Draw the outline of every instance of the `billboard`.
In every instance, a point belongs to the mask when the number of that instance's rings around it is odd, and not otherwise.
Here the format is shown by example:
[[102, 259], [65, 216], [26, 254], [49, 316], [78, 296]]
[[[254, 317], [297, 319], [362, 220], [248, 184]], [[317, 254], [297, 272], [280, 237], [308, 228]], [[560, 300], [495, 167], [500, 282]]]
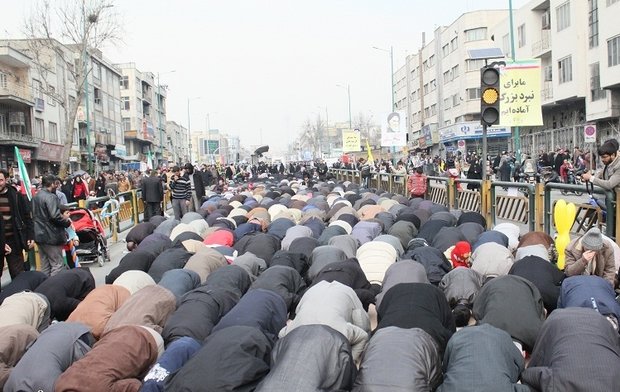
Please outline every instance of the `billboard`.
[[541, 70], [540, 59], [535, 59], [531, 60], [522, 60], [514, 62], [509, 62], [506, 66], [502, 67], [500, 75], [500, 119], [499, 124], [504, 127], [511, 126], [543, 126], [541, 99]]
[[406, 145], [406, 124], [405, 126], [406, 115], [402, 112], [396, 111], [382, 116], [383, 119], [381, 125], [381, 147], [402, 147]]
[[361, 143], [360, 132], [357, 130], [353, 131], [349, 130], [343, 130], [342, 135], [342, 146], [343, 144], [342, 152], [356, 152], [361, 151], [360, 144]]

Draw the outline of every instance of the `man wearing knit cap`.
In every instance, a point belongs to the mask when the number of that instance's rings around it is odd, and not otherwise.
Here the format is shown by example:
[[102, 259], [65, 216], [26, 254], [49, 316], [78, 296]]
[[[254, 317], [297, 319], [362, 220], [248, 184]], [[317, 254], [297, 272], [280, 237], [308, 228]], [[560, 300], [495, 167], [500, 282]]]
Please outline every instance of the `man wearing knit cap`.
[[609, 244], [603, 240], [602, 235], [599, 229], [595, 227], [591, 229], [581, 237], [574, 240], [568, 245], [565, 251], [565, 272], [567, 276], [582, 275], [594, 275], [599, 276], [605, 279], [615, 288], [616, 273], [613, 250]]

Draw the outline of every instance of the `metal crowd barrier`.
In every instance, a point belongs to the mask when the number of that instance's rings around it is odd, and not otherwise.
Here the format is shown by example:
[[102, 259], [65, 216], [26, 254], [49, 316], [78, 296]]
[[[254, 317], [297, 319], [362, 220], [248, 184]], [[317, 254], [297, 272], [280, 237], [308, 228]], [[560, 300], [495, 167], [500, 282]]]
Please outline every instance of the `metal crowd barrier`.
[[[528, 225], [530, 231], [543, 231], [553, 236], [554, 227], [552, 218], [554, 205], [551, 201], [551, 191], [558, 190], [587, 192], [585, 186], [559, 183], [537, 184], [483, 180], [453, 179], [436, 176], [428, 176], [427, 191], [425, 198], [442, 205], [459, 210], [479, 212], [486, 217], [489, 228], [495, 225], [497, 219], [508, 220]], [[620, 236], [616, 236], [616, 227], [620, 227], [620, 206], [617, 202], [620, 196], [614, 192], [595, 187], [593, 194], [605, 197], [605, 212], [599, 207], [586, 203], [578, 204], [574, 223], [570, 231], [575, 235], [581, 235], [592, 227], [597, 226], [620, 245]], [[398, 193], [408, 196], [406, 189], [407, 176], [403, 176], [403, 185], [394, 180], [398, 175], [378, 173], [372, 173], [368, 186], [394, 193]], [[342, 169], [329, 169], [335, 176], [337, 181], [350, 181], [360, 184], [359, 171]], [[525, 194], [515, 196], [496, 194], [497, 187], [517, 188]], [[479, 184], [479, 190], [459, 188], [459, 184]]]
[[[536, 200], [535, 187], [533, 184], [525, 183], [511, 182], [491, 181], [490, 193], [491, 200], [490, 207], [490, 215], [494, 226], [497, 218], [509, 220], [529, 225], [530, 231], [535, 231], [535, 211]], [[523, 189], [526, 190], [526, 195], [520, 196], [496, 195], [496, 187], [513, 188]]]
[[[427, 176], [427, 196], [426, 198], [430, 200], [434, 203], [443, 205], [450, 206], [449, 188], [449, 180], [447, 177]], [[436, 186], [433, 186], [433, 181]]]
[[[454, 188], [454, 208], [464, 211], [468, 211], [481, 213], [482, 209], [482, 195], [481, 191], [483, 183], [483, 180], [467, 179], [456, 179]], [[466, 187], [461, 186], [459, 190], [459, 184], [467, 185], [472, 184], [477, 185], [477, 189], [466, 189]]]

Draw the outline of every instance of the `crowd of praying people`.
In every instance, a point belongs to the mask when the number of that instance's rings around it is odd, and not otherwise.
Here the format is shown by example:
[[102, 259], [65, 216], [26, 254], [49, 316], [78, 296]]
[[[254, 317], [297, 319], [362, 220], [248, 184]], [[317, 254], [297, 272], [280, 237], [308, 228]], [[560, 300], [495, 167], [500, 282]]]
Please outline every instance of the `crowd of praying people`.
[[0, 292], [0, 387], [6, 392], [29, 391], [283, 391], [620, 391], [619, 303], [616, 298], [620, 248], [596, 228], [572, 240], [565, 253], [566, 269], [559, 270], [553, 237], [541, 232], [522, 232], [518, 226], [503, 222], [491, 228], [480, 213], [455, 211], [422, 198], [397, 195], [347, 182], [321, 181], [309, 186], [291, 176], [285, 180], [255, 182], [217, 193], [208, 190], [198, 211], [185, 213], [180, 220], [156, 214], [127, 233], [128, 251], [105, 279], [105, 284], [97, 285], [89, 268], [66, 269], [51, 277], [37, 271], [24, 271]]

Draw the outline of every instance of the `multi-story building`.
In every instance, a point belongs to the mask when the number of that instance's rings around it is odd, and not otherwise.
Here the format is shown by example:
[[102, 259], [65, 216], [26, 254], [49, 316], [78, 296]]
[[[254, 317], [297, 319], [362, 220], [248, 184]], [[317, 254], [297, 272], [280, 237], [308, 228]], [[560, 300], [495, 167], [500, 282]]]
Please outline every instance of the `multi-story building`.
[[[34, 157], [34, 153], [39, 145], [40, 139], [34, 138], [32, 115], [35, 102], [32, 91], [30, 71], [31, 58], [10, 46], [0, 46], [0, 168], [8, 170], [14, 165], [15, 159], [14, 147], [18, 146], [25, 162], [30, 163]], [[37, 101], [38, 106], [45, 104]]]
[[80, 161], [88, 157], [88, 148], [92, 148], [91, 156], [94, 161], [95, 171], [106, 170], [119, 170], [125, 158], [126, 152], [121, 120], [121, 113], [120, 109], [121, 101], [120, 88], [121, 70], [107, 61], [99, 50], [90, 51], [89, 65], [91, 70], [88, 75], [85, 85], [86, 95], [78, 108], [77, 121], [79, 125], [80, 149], [79, 148]]
[[[614, 17], [620, 13], [620, 0], [533, 0], [514, 12], [514, 58], [519, 59], [537, 58], [541, 60], [541, 88], [543, 119], [543, 127], [526, 127], [521, 129], [521, 151], [536, 154], [542, 151], [553, 151], [559, 147], [571, 150], [575, 147], [595, 148], [595, 144], [584, 145], [584, 125], [596, 124], [598, 141], [620, 137], [620, 26]], [[504, 20], [492, 29], [507, 57], [513, 57], [510, 38], [510, 20]]]
[[[465, 13], [450, 25], [438, 27], [434, 33], [433, 39], [427, 44], [423, 38], [422, 47], [417, 53], [407, 56], [405, 65], [394, 72], [395, 110], [406, 113], [410, 147], [426, 149], [434, 154], [455, 149], [458, 140], [464, 137], [462, 129], [470, 129], [469, 135], [474, 145], [481, 144], [479, 133], [475, 130], [480, 127], [480, 89], [479, 70], [484, 64], [484, 60], [468, 60], [468, 50], [495, 47], [490, 27], [495, 25], [508, 16], [508, 12], [504, 10], [485, 10]], [[489, 150], [506, 148], [510, 129], [499, 128], [489, 131], [494, 138], [489, 140]]]
[[[16, 59], [11, 60], [12, 66], [11, 77], [7, 79], [7, 86], [19, 75], [19, 83], [11, 84], [11, 88], [23, 91], [31, 97], [32, 105], [22, 106], [23, 114], [13, 115], [9, 132], [15, 133], [15, 140], [27, 139], [23, 147], [34, 147], [29, 156], [25, 150], [23, 154], [26, 162], [31, 162], [30, 168], [31, 174], [39, 174], [47, 172], [57, 173], [60, 163], [65, 157], [63, 152], [67, 129], [67, 122], [71, 119], [66, 111], [76, 107], [76, 82], [72, 72], [73, 63], [66, 60], [85, 55], [74, 46], [66, 46], [56, 41], [43, 45], [33, 45], [33, 40], [7, 40], [2, 42], [9, 58], [21, 53], [21, 66]], [[94, 170], [104, 170], [117, 167], [116, 160], [110, 152], [117, 148], [122, 151], [123, 139], [120, 126], [120, 97], [119, 88], [120, 72], [116, 69], [102, 56], [101, 52], [95, 50], [87, 53], [88, 80], [84, 87], [87, 93], [77, 107], [77, 113], [73, 127], [70, 157], [71, 170], [88, 169], [88, 156], [94, 160]], [[21, 71], [16, 72], [18, 64]], [[17, 134], [26, 135], [20, 138]], [[39, 53], [35, 57], [35, 49]]]
[[[479, 48], [501, 48], [507, 60], [541, 59], [541, 84], [540, 89], [544, 126], [520, 127], [521, 152], [531, 154], [563, 148], [584, 147], [584, 125], [596, 124], [598, 141], [620, 136], [620, 25], [615, 23], [614, 16], [620, 9], [620, 0], [532, 0], [513, 12], [514, 39], [510, 34], [510, 18], [507, 10], [477, 11], [464, 14], [449, 26], [436, 28], [432, 41], [426, 44], [415, 54], [407, 56], [405, 65], [394, 72], [395, 110], [406, 112], [410, 146], [430, 149], [434, 153], [456, 150], [458, 140], [465, 140], [469, 151], [480, 151], [480, 70], [486, 60], [469, 60], [468, 50]], [[513, 129], [502, 127], [494, 127], [489, 130], [489, 153], [514, 149]]]
[[166, 134], [166, 95], [167, 87], [159, 85], [157, 79], [152, 72], [142, 72], [136, 68], [135, 62], [116, 65], [121, 69], [122, 75], [120, 82], [121, 91], [121, 105], [122, 125], [124, 132], [127, 149], [127, 161], [145, 161], [145, 157], [150, 150], [157, 164], [163, 164], [167, 162], [169, 155], [165, 154], [164, 150], [167, 138]]
[[165, 157], [169, 163], [180, 164], [184, 162], [189, 162], [189, 141], [187, 129], [181, 125], [174, 121], [166, 121], [166, 146], [165, 150], [169, 154]]

